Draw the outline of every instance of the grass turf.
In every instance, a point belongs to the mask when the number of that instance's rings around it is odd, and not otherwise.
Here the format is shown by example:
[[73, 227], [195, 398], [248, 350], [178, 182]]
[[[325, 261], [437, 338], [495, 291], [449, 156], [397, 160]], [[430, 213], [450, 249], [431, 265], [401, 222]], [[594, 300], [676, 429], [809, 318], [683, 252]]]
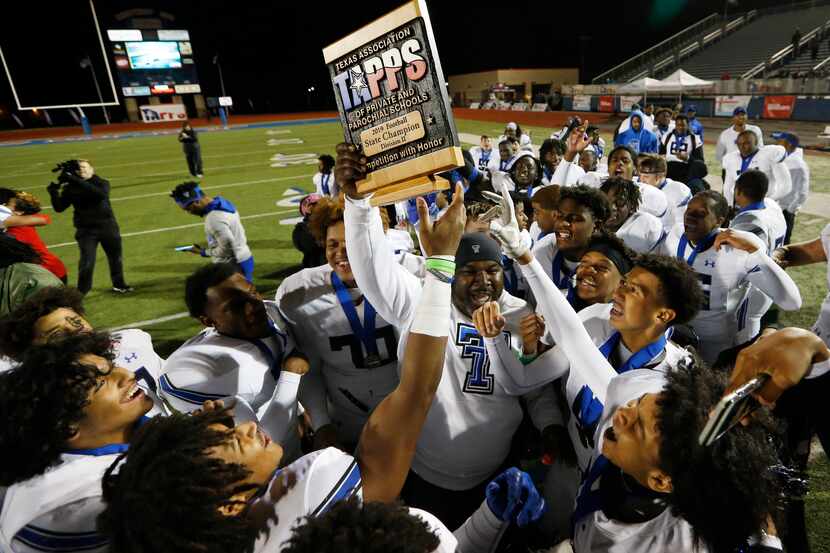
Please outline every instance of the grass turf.
[[[90, 159], [98, 174], [112, 183], [111, 198], [122, 231], [126, 280], [137, 289], [124, 297], [110, 292], [109, 276], [104, 252], [99, 249], [93, 288], [85, 302], [89, 318], [96, 327], [116, 327], [170, 316], [169, 320], [145, 326], [160, 353], [167, 355], [184, 340], [198, 332], [200, 325], [184, 314], [183, 287], [186, 276], [207, 261], [194, 255], [174, 252], [174, 246], [205, 242], [201, 220], [180, 210], [167, 195], [176, 184], [190, 179], [176, 135], [168, 135], [0, 148], [0, 187], [26, 190], [40, 197], [44, 205], [50, 204], [46, 188], [52, 176], [50, 170], [57, 161], [76, 158]], [[221, 194], [233, 202], [240, 212], [256, 262], [255, 283], [268, 296], [301, 259], [291, 242], [292, 225], [281, 225], [279, 221], [298, 216], [296, 202], [301, 196], [293, 189], [312, 190], [311, 176], [316, 170], [316, 155], [301, 159], [300, 154], [333, 153], [333, 146], [343, 138], [337, 122], [200, 133], [205, 172], [202, 183], [210, 195]], [[810, 537], [814, 550], [830, 549], [830, 466], [822, 455], [812, 465], [812, 490], [807, 502]], [[816, 265], [790, 270], [802, 292], [804, 307], [798, 312], [781, 314], [782, 324], [810, 327], [826, 292], [825, 266]], [[59, 215], [47, 209], [54, 222], [39, 230], [42, 237], [65, 262], [69, 270], [70, 283], [76, 283], [78, 256], [70, 210]], [[801, 215], [794, 234], [794, 242], [815, 238], [828, 220], [809, 215]], [[460, 120], [456, 123], [461, 134], [498, 136], [504, 128], [498, 123]], [[830, 172], [830, 157], [809, 157], [813, 183], [823, 183]], [[554, 129], [526, 127], [537, 144]], [[706, 145], [706, 159], [714, 160], [714, 146]], [[828, 186], [816, 184], [812, 189], [830, 193]], [[711, 163], [710, 173], [720, 169]], [[610, 145], [610, 134], [603, 136]]]

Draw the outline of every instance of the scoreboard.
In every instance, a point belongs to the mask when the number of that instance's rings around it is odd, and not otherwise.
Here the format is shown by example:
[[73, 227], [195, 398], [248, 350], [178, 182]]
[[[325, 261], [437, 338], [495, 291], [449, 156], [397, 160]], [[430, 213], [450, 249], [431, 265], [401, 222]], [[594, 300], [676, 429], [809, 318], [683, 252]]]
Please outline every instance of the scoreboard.
[[188, 30], [156, 29], [109, 29], [107, 33], [110, 55], [113, 57], [122, 94], [126, 97], [157, 96], [177, 94], [192, 94], [201, 93]]

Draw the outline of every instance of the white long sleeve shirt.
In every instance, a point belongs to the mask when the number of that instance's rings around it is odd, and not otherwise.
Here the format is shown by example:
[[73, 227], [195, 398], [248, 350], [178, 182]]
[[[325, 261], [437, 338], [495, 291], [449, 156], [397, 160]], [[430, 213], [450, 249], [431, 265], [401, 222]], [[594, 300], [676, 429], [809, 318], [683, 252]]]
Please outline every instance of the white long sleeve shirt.
[[246, 234], [238, 212], [230, 213], [220, 210], [213, 210], [205, 216], [204, 225], [207, 243], [205, 250], [206, 255], [210, 257], [214, 263], [227, 262], [240, 263], [250, 258], [252, 254], [247, 244]]
[[[477, 332], [471, 320], [453, 304], [443, 373], [414, 455], [412, 469], [420, 476], [434, 485], [447, 489], [464, 490], [479, 484], [495, 472], [507, 456], [512, 437], [522, 417], [518, 396], [524, 391], [511, 386], [512, 382], [487, 356], [484, 340]], [[411, 323], [421, 294], [421, 282], [396, 262], [385, 238], [378, 210], [370, 206], [368, 199], [358, 200], [347, 198], [345, 212], [347, 250], [357, 284], [381, 317], [398, 328], [401, 336], [398, 347], [398, 356], [402, 358], [406, 342], [406, 331]], [[522, 318], [531, 312], [524, 301], [503, 292], [498, 301], [507, 324], [502, 335], [516, 351], [520, 351], [522, 342], [519, 326]]]
[[[732, 126], [730, 126], [720, 133], [720, 135], [715, 150], [715, 155], [718, 162], [722, 162], [724, 157], [728, 154], [739, 151], [736, 143], [739, 132]], [[745, 129], [753, 132], [757, 138], [757, 144], [759, 148], [764, 148], [763, 134], [759, 126], [746, 124]]]
[[[647, 393], [660, 393], [665, 385], [665, 371], [648, 368], [636, 369], [619, 375], [600, 351], [586, 327], [588, 323], [575, 313], [544, 273], [542, 266], [535, 260], [521, 268], [535, 296], [539, 298], [538, 310], [553, 329], [557, 346], [570, 361], [571, 366], [565, 391], [568, 404], [573, 406], [575, 423], [579, 429], [579, 439], [574, 443], [579, 455], [580, 449], [591, 452], [587, 458], [580, 456], [580, 467], [589, 468], [601, 454], [604, 431], [612, 424], [613, 416], [618, 408]], [[653, 551], [693, 551], [693, 531], [687, 521], [675, 516], [667, 509], [652, 519], [642, 523], [624, 523], [608, 518], [600, 508], [575, 521], [573, 544], [574, 550], [580, 553], [618, 552], [645, 553]], [[591, 448], [580, 448], [586, 441]], [[706, 547], [696, 550], [705, 553]]]
[[786, 150], [781, 146], [769, 145], [762, 148], [745, 161], [738, 150], [725, 156], [722, 161], [725, 172], [725, 178], [723, 188], [723, 194], [730, 206], [734, 204], [734, 192], [736, 181], [743, 171], [756, 169], [765, 173], [769, 180], [768, 197], [778, 200], [788, 195], [792, 187], [790, 172], [785, 162], [787, 155]]
[[811, 176], [809, 167], [804, 158], [804, 152], [802, 148], [798, 148], [786, 157], [785, 163], [790, 173], [792, 183], [792, 187], [789, 193], [780, 198], [779, 203], [782, 209], [791, 213], [795, 213], [799, 210], [806, 200], [809, 194]]
[[700, 338], [700, 354], [708, 363], [712, 363], [720, 352], [736, 344], [736, 337], [745, 324], [750, 283], [771, 298], [784, 310], [795, 310], [801, 307], [801, 297], [797, 284], [766, 253], [763, 246], [751, 253], [735, 249], [727, 245], [718, 250], [712, 245], [700, 250], [685, 238], [682, 225], [677, 225], [662, 243], [659, 253], [686, 261], [697, 275], [704, 293], [704, 303], [698, 314], [690, 323]]

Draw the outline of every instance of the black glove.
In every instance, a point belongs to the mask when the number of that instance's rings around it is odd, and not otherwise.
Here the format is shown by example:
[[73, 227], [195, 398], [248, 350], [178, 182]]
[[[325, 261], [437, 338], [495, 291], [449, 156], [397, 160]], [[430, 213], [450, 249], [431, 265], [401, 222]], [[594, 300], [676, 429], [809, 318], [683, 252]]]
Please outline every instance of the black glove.
[[57, 193], [60, 191], [61, 185], [59, 182], [50, 182], [50, 183], [47, 187], [48, 192], [53, 193]]

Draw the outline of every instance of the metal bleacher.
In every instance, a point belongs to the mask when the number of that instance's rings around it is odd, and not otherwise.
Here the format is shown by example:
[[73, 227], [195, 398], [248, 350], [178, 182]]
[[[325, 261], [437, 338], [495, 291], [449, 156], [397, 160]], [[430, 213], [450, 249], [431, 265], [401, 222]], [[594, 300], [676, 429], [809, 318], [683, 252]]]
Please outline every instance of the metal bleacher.
[[[772, 70], [777, 73], [780, 67], [791, 59], [791, 40], [796, 27], [802, 32], [802, 51], [792, 71], [804, 71], [803, 65], [809, 65], [812, 60], [806, 42], [814, 30], [830, 21], [830, 0], [812, 0], [799, 3], [784, 3], [780, 6], [731, 15], [725, 21], [722, 15], [712, 14], [651, 48], [602, 73], [593, 79], [593, 83], [626, 82], [647, 76], [661, 78], [680, 68], [699, 78], [717, 80], [727, 73], [732, 78], [754, 78]], [[830, 47], [824, 40], [816, 63], [830, 58]], [[824, 64], [830, 70], [830, 61]]]
[[741, 77], [770, 58], [789, 44], [796, 28], [800, 28], [803, 35], [830, 19], [830, 5], [826, 4], [819, 6], [797, 7], [788, 11], [774, 12], [760, 12], [750, 23], [683, 62], [683, 69], [695, 76], [704, 79], [718, 79], [726, 72], [733, 78]]
[[776, 76], [802, 75], [809, 72], [822, 61], [830, 57], [830, 43], [825, 39], [820, 42], [817, 58], [813, 59], [809, 47], [802, 47], [802, 51], [797, 58], [786, 63], [782, 66], [781, 70], [777, 72]]

